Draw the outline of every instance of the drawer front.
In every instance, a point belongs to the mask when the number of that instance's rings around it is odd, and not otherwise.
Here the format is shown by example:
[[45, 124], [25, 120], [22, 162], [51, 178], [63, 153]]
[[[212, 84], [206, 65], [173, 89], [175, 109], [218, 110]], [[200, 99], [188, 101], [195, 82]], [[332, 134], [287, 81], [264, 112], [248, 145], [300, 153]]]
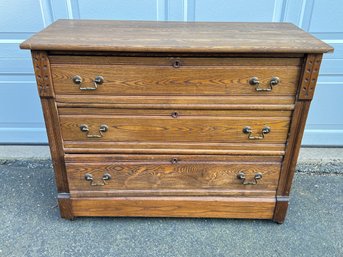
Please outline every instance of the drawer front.
[[135, 110], [128, 110], [122, 114], [117, 114], [105, 115], [103, 110], [97, 116], [95, 111], [93, 115], [60, 115], [60, 124], [64, 141], [104, 142], [126, 142], [157, 143], [161, 142], [168, 143], [184, 142], [211, 143], [251, 143], [255, 144], [264, 143], [275, 143], [282, 144], [286, 143], [290, 119], [290, 111], [285, 111], [283, 115], [287, 116], [272, 117], [266, 115], [270, 113], [269, 111], [264, 117], [263, 111], [250, 111], [251, 116], [234, 116], [232, 111], [203, 111], [199, 110], [157, 111], [152, 112], [147, 111], [147, 115]]
[[120, 195], [141, 195], [145, 194], [152, 195], [231, 195], [268, 196], [275, 195], [280, 169], [280, 157], [257, 158], [251, 157], [199, 156], [165, 155], [138, 156], [88, 155], [77, 157], [68, 154], [66, 163], [69, 185], [72, 196], [78, 197], [85, 196]]
[[170, 61], [165, 66], [162, 60], [156, 57], [155, 62], [161, 65], [154, 65], [154, 59], [135, 61], [130, 61], [106, 64], [106, 59], [100, 64], [88, 63], [89, 59], [82, 64], [82, 57], [80, 63], [52, 63], [51, 68], [55, 92], [58, 95], [78, 94], [85, 95], [295, 95], [300, 73], [300, 65], [289, 65], [289, 61], [276, 60], [262, 61], [255, 60], [228, 61], [211, 58], [203, 58], [198, 62], [185, 59], [180, 59], [179, 64], [175, 67], [175, 61]]

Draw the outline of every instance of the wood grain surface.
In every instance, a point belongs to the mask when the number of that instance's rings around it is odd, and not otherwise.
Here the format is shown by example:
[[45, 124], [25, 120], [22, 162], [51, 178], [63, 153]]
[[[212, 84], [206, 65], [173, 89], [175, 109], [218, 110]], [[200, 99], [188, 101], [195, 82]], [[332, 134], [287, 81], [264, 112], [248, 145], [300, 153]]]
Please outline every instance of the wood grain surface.
[[[119, 65], [78, 65], [71, 64], [67, 65], [53, 65], [51, 66], [55, 92], [58, 96], [59, 94], [102, 95], [211, 95], [295, 95], [300, 73], [300, 66], [294, 66], [226, 66], [203, 67], [197, 66], [183, 66], [176, 68], [165, 66]], [[256, 91], [256, 86], [249, 85], [249, 81], [253, 76], [259, 79], [261, 88], [268, 88], [272, 77], [279, 77], [280, 83], [269, 92], [261, 91]], [[104, 83], [98, 86], [97, 90], [89, 91], [79, 90], [80, 85], [74, 84], [72, 78], [77, 75], [83, 79], [81, 86], [86, 87], [93, 87], [95, 76], [102, 76], [104, 79]]]
[[150, 56], [142, 55], [144, 56], [139, 56], [128, 53], [127, 56], [113, 55], [58, 55], [58, 52], [55, 56], [54, 54], [49, 55], [49, 60], [52, 65], [65, 65], [69, 64], [84, 65], [122, 65], [157, 66], [166, 66], [171, 67], [175, 61], [179, 62], [181, 67], [211, 66], [209, 67], [243, 66], [302, 66], [303, 58], [288, 56], [284, 56], [283, 58], [271, 56], [269, 57], [241, 57], [237, 56], [233, 58], [231, 57], [220, 56], [216, 57], [212, 55], [204, 56], [194, 56], [194, 54], [189, 56], [178, 55], [170, 56], [164, 55], [161, 53], [158, 55]]
[[69, 198], [64, 197], [69, 194], [69, 188], [64, 159], [64, 152], [60, 128], [59, 123], [58, 112], [55, 100], [54, 101], [53, 84], [51, 77], [50, 66], [47, 52], [43, 51], [32, 51], [33, 64], [38, 88], [38, 93], [40, 97], [46, 128], [53, 168], [54, 168], [55, 179], [57, 190], [60, 195], [58, 199], [58, 203], [60, 210], [61, 217], [68, 219], [72, 217], [71, 205]]
[[311, 100], [313, 97], [318, 78], [320, 65], [322, 60], [322, 54], [312, 54], [307, 56], [306, 61], [304, 64], [303, 71], [303, 75], [301, 79], [301, 83], [299, 91], [299, 99], [304, 100]]
[[135, 52], [201, 52], [224, 53], [228, 52], [235, 53], [321, 53], [334, 50], [330, 46], [314, 37], [290, 23], [235, 23], [213, 22], [169, 22], [147, 21], [116, 21], [82, 20], [59, 20], [21, 44], [20, 47], [24, 49], [75, 51], [112, 51]]
[[39, 96], [42, 98], [53, 98], [54, 96], [53, 84], [52, 82], [50, 64], [47, 52], [43, 51], [32, 51], [31, 53], [33, 64], [36, 79], [38, 90]]
[[275, 197], [262, 197], [258, 198], [242, 197], [238, 198], [232, 197], [110, 197], [106, 198], [72, 198], [71, 200], [74, 216], [125, 216], [148, 217], [182, 217], [189, 218], [193, 217], [230, 218], [241, 218], [270, 219], [273, 217], [273, 213], [275, 206]]
[[[71, 196], [82, 195], [77, 191], [93, 191], [88, 193], [88, 196], [133, 195], [139, 196], [144, 195], [232, 195], [253, 195], [257, 196], [262, 194], [271, 196], [275, 195], [281, 164], [280, 160], [278, 161], [268, 162], [267, 158], [262, 161], [254, 161], [255, 157], [247, 158], [241, 158], [245, 160], [240, 162], [240, 157], [234, 158], [226, 158], [222, 156], [172, 156], [155, 156], [154, 160], [149, 156], [144, 155], [140, 156], [116, 156], [112, 158], [109, 154], [105, 159], [102, 155], [95, 155], [87, 160], [83, 159], [70, 157], [73, 162], [67, 162], [67, 167], [68, 179], [70, 184]], [[241, 180], [237, 178], [238, 172], [245, 172], [247, 181], [253, 182], [255, 174], [261, 173], [263, 177], [258, 181], [256, 185], [243, 185]], [[109, 174], [113, 177], [102, 186], [92, 186], [90, 182], [85, 180], [85, 174], [92, 174], [95, 183], [102, 183], [102, 175]], [[95, 190], [97, 194], [93, 194]]]
[[110, 153], [141, 154], [139, 153], [150, 154], [207, 154], [211, 155], [215, 154], [224, 155], [240, 155], [244, 154], [249, 156], [253, 155], [270, 156], [281, 156], [285, 154], [285, 144], [267, 143], [260, 143], [256, 144], [255, 142], [243, 143], [242, 142], [236, 143], [211, 143], [207, 142], [203, 143], [195, 142], [179, 142], [175, 143], [171, 142], [103, 142], [94, 142], [97, 140], [88, 140], [92, 142], [82, 141], [64, 141], [64, 151], [67, 153], [102, 153], [100, 154]]
[[95, 154], [89, 154], [84, 153], [80, 154], [65, 154], [65, 162], [69, 164], [78, 163], [84, 163], [88, 162], [92, 163], [105, 162], [103, 163], [122, 162], [142, 162], [146, 161], [157, 162], [164, 162], [169, 161], [173, 158], [176, 158], [180, 161], [191, 162], [195, 160], [205, 162], [209, 162], [213, 161], [217, 162], [240, 163], [256, 163], [279, 163], [283, 160], [283, 156], [274, 156], [244, 155], [239, 155], [235, 156], [231, 155], [189, 155], [175, 154], [171, 155], [161, 154], [147, 154], [149, 155], [141, 154], [103, 154], [99, 155]]
[[[132, 115], [128, 116], [120, 115], [60, 115], [60, 124], [62, 132], [62, 136], [65, 141], [85, 141], [106, 142], [196, 142], [211, 143], [218, 142], [227, 143], [232, 142], [255, 143], [285, 143], [287, 138], [289, 127], [290, 117], [259, 117], [257, 111], [254, 117], [197, 116], [186, 116], [180, 111], [177, 118], [171, 117], [172, 113], [168, 116], [148, 116]], [[252, 140], [248, 139], [248, 135], [242, 132], [243, 128], [250, 125], [254, 136], [259, 136], [262, 130], [265, 126], [269, 126], [271, 130], [270, 134], [265, 135], [264, 139], [258, 140]], [[99, 138], [88, 138], [86, 133], [80, 130], [81, 124], [86, 124], [89, 128], [89, 134], [96, 135], [100, 134], [99, 129], [102, 124], [108, 126], [108, 131], [103, 133], [103, 136]]]
[[[76, 108], [74, 104], [73, 107], [65, 108], [59, 108], [58, 110], [60, 115], [121, 115], [126, 116], [130, 115], [151, 116], [158, 116], [171, 117], [171, 114], [177, 110], [179, 117], [184, 116], [195, 117], [204, 116], [227, 117], [252, 117], [256, 116], [256, 110], [229, 109], [207, 110], [208, 109], [200, 110], [194, 110], [192, 106], [188, 105], [188, 107], [193, 109], [159, 109], [158, 107], [153, 109], [146, 109], [142, 108], [140, 109], [106, 108], [92, 107], [92, 105], [88, 105], [87, 107], [77, 107]], [[265, 110], [258, 111], [258, 117], [291, 117], [293, 111], [286, 109], [281, 109], [283, 106], [276, 110], [267, 106]]]
[[[334, 50], [330, 46], [289, 23], [232, 23], [60, 20], [21, 44], [21, 48], [34, 50], [32, 56], [47, 129], [56, 178], [61, 216], [68, 219], [80, 216], [196, 217], [272, 219], [279, 223], [283, 223], [286, 215], [292, 181], [307, 116], [316, 85], [322, 53]], [[259, 92], [248, 83], [251, 77], [258, 77], [261, 88], [267, 88], [272, 77], [280, 77], [280, 83], [269, 92]], [[92, 91], [82, 91], [71, 79], [76, 75], [82, 76], [82, 87], [92, 87], [96, 76], [103, 76], [105, 82]], [[249, 140], [242, 130], [249, 125], [254, 136], [259, 136], [263, 127], [269, 126], [272, 131], [260, 140]], [[262, 178], [254, 185], [243, 185], [242, 180], [237, 178], [238, 172], [244, 172], [248, 181], [253, 181], [255, 173], [262, 172]], [[96, 184], [103, 182], [102, 176], [108, 172], [112, 178], [102, 185], [92, 185], [84, 177], [86, 173], [91, 174]], [[89, 133], [79, 130], [82, 124], [88, 125]], [[100, 134], [100, 125], [107, 125], [109, 130]], [[90, 138], [86, 135], [102, 135], [98, 138]]]
[[123, 109], [127, 108], [134, 109], [168, 109], [172, 108], [185, 109], [203, 109], [216, 110], [220, 109], [243, 110], [294, 110], [295, 95], [281, 96], [271, 96], [267, 94], [246, 95], [242, 96], [170, 96], [166, 95], [160, 96], [122, 96], [92, 95], [88, 94], [86, 95], [56, 95], [56, 102], [59, 107], [81, 107], [86, 109], [91, 107], [102, 108], [110, 108]]

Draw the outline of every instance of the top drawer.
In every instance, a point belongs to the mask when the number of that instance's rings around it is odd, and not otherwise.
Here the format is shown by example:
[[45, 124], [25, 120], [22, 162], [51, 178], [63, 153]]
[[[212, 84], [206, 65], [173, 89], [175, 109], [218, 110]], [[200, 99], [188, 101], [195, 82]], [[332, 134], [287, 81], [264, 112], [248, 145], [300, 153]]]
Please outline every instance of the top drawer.
[[52, 74], [55, 92], [58, 95], [78, 94], [91, 95], [216, 95], [295, 95], [300, 74], [301, 64], [301, 58], [193, 58], [187, 57], [181, 58], [159, 57], [122, 57], [50, 56]]

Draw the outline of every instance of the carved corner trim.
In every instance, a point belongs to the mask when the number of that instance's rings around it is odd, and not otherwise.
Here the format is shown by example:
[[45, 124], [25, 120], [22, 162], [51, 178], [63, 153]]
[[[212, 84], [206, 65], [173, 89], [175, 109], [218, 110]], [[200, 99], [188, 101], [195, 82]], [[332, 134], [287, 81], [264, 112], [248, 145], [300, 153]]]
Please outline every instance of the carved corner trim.
[[52, 82], [50, 70], [50, 65], [48, 57], [46, 52], [42, 51], [32, 51], [32, 57], [36, 79], [39, 94], [41, 98], [53, 98], [54, 94], [52, 86]]
[[301, 82], [301, 86], [299, 92], [299, 100], [311, 100], [313, 97], [318, 77], [319, 71], [320, 66], [322, 58], [322, 54], [309, 54], [306, 59], [303, 76]]

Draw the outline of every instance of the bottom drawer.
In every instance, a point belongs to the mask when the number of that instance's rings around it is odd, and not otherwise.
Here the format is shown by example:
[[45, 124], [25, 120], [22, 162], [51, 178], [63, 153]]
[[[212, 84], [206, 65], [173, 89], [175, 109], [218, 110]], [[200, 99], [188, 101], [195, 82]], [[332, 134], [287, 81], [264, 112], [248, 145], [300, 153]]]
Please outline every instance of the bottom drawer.
[[65, 157], [69, 186], [71, 197], [89, 197], [148, 196], [245, 196], [256, 197], [275, 196], [280, 170], [282, 157], [248, 156], [208, 156], [178, 155], [174, 156], [164, 155], [101, 155], [79, 154], [67, 154]]

